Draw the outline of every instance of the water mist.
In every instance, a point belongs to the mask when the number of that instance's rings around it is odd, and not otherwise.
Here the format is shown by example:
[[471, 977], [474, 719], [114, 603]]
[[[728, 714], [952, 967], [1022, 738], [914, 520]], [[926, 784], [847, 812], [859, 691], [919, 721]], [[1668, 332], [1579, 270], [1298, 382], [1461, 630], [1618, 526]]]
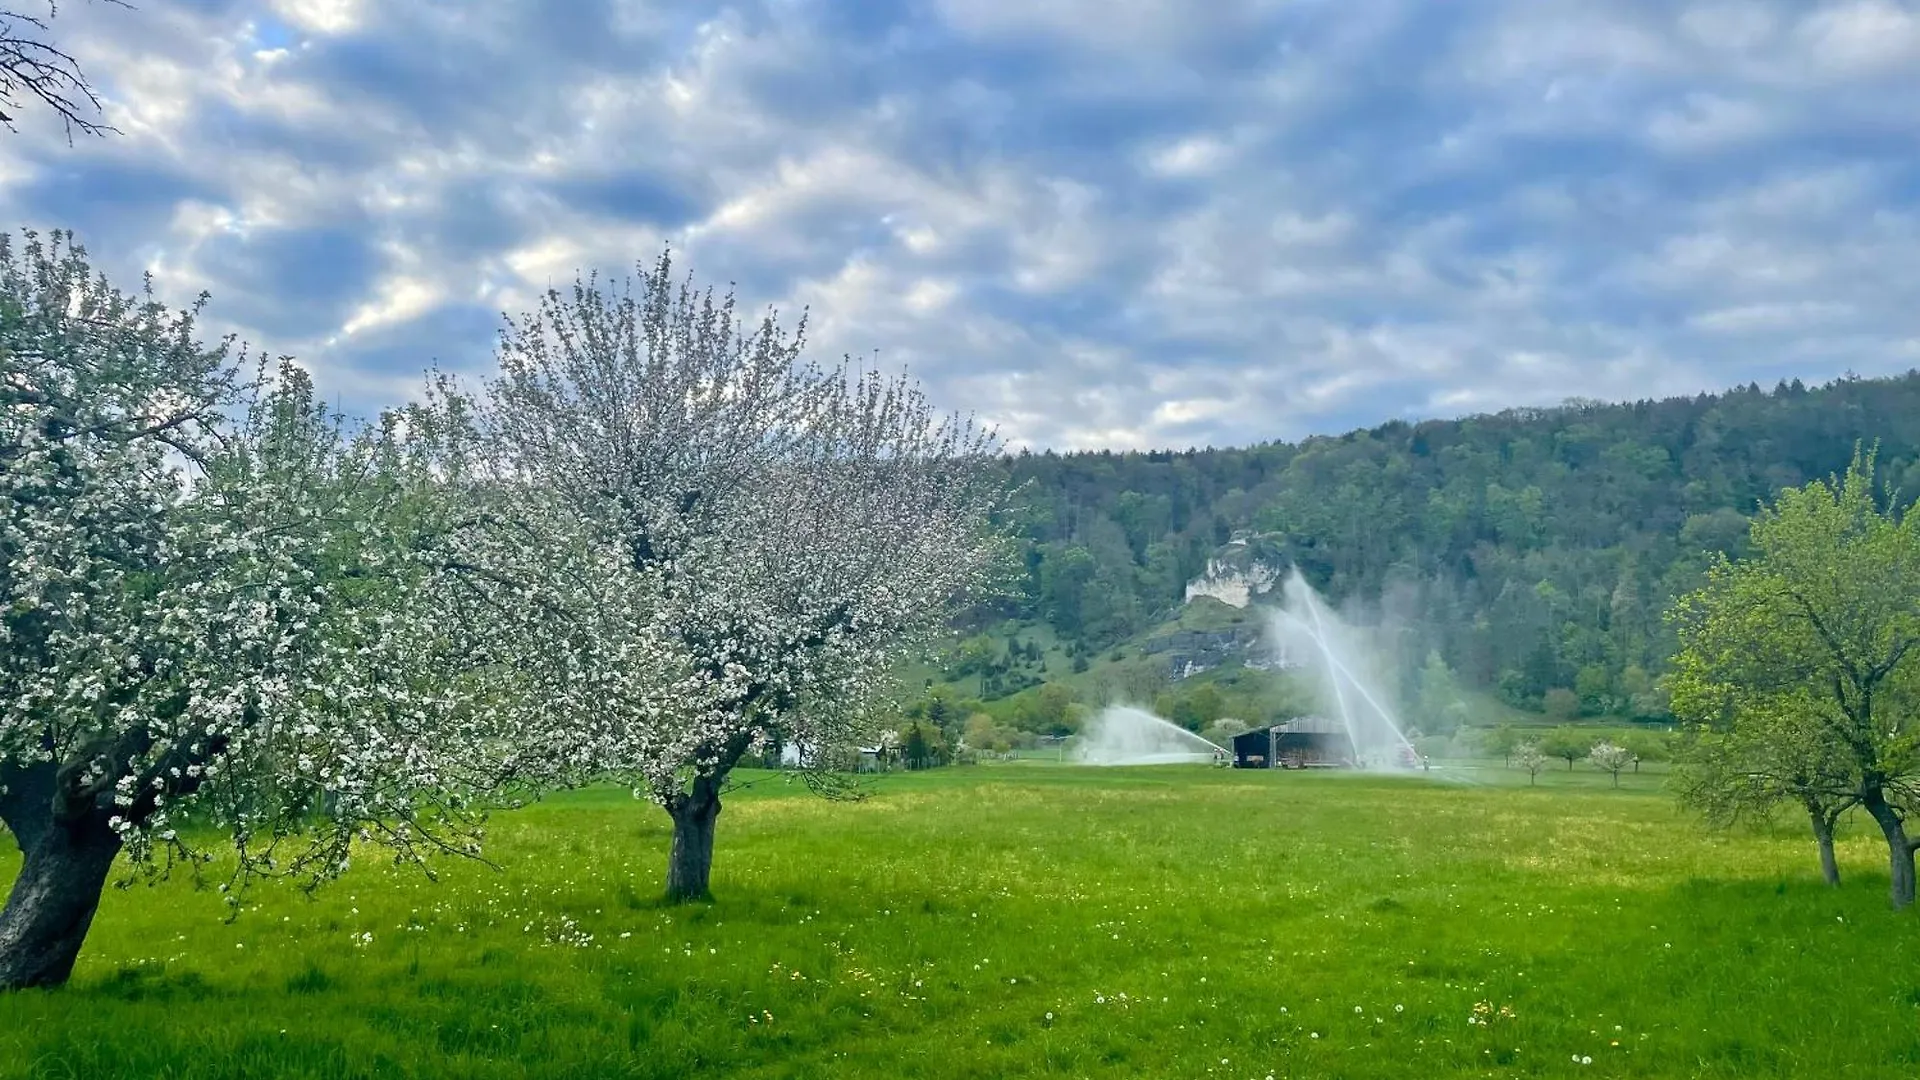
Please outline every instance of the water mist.
[[1090, 721], [1071, 752], [1073, 762], [1090, 765], [1137, 765], [1211, 762], [1223, 749], [1206, 739], [1143, 709], [1116, 705], [1105, 708]]
[[1362, 769], [1410, 768], [1418, 758], [1388, 704], [1373, 662], [1375, 652], [1364, 631], [1348, 624], [1332, 613], [1295, 567], [1281, 588], [1281, 606], [1270, 616], [1269, 633], [1285, 654], [1304, 663], [1315, 674], [1322, 708], [1344, 727], [1354, 751], [1355, 764]]

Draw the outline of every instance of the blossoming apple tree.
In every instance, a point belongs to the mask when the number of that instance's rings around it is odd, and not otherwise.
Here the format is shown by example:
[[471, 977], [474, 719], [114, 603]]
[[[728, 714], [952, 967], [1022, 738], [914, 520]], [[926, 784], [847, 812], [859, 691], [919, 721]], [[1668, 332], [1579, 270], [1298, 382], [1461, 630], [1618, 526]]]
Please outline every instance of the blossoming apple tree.
[[[956, 601], [989, 581], [999, 550], [993, 520], [1005, 494], [994, 478], [995, 437], [961, 417], [936, 415], [916, 383], [803, 362], [804, 328], [785, 334], [771, 313], [753, 332], [741, 332], [731, 295], [720, 302], [672, 280], [665, 255], [632, 286], [614, 294], [588, 278], [566, 294], [550, 290], [534, 313], [509, 322], [499, 352], [501, 373], [475, 404], [475, 456], [490, 456], [501, 489], [565, 507], [543, 519], [568, 525], [556, 546], [583, 544], [603, 554], [597, 576], [573, 575], [570, 587], [616, 597], [635, 625], [670, 633], [673, 648], [649, 661], [679, 679], [677, 693], [609, 693], [594, 703], [595, 718], [580, 741], [596, 775], [618, 776], [667, 811], [674, 823], [666, 893], [674, 900], [708, 895], [716, 823], [729, 774], [744, 756], [776, 744], [796, 747], [809, 757], [868, 733], [897, 661], [944, 629]], [[573, 671], [605, 688], [634, 678], [581, 659]], [[588, 647], [602, 661], [619, 662], [618, 640]], [[462, 400], [450, 392], [439, 399], [443, 410]]]
[[115, 859], [124, 853], [133, 868], [164, 871], [183, 859], [200, 873], [211, 836], [231, 838], [230, 885], [258, 874], [286, 874], [317, 882], [339, 871], [356, 841], [382, 842], [404, 859], [477, 850], [480, 800], [512, 782], [529, 739], [500, 721], [521, 677], [505, 659], [531, 617], [445, 539], [474, 545], [442, 463], [394, 425], [352, 431], [318, 404], [304, 372], [287, 362], [249, 383], [244, 355], [194, 339], [194, 314], [121, 293], [93, 273], [70, 236], [0, 238], [0, 777], [0, 817], [24, 858], [0, 916], [0, 989], [57, 984], [69, 977]]

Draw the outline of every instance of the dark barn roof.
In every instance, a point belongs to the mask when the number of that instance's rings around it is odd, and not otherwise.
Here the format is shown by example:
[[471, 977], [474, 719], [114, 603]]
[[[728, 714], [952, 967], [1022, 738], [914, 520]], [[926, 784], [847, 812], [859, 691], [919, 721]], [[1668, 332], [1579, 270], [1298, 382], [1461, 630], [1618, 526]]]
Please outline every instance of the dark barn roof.
[[1344, 725], [1323, 717], [1305, 716], [1250, 731], [1234, 737], [1233, 744], [1236, 767], [1273, 767], [1286, 759], [1297, 764], [1311, 762], [1318, 764], [1349, 762], [1352, 757], [1352, 747]]

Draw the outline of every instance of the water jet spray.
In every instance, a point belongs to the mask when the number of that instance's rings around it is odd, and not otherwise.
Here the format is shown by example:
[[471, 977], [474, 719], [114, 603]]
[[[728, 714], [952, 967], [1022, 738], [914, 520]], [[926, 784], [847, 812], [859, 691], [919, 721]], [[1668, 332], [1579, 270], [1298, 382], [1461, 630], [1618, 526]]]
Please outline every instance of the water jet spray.
[[[1419, 758], [1391, 711], [1375, 695], [1360, 672], [1365, 647], [1353, 630], [1328, 613], [1323, 616], [1319, 599], [1296, 567], [1289, 575], [1282, 590], [1282, 606], [1276, 610], [1269, 626], [1279, 644], [1299, 643], [1320, 656], [1323, 689], [1348, 737], [1358, 768], [1410, 768]], [[1366, 709], [1355, 709], [1352, 697], [1357, 697]]]

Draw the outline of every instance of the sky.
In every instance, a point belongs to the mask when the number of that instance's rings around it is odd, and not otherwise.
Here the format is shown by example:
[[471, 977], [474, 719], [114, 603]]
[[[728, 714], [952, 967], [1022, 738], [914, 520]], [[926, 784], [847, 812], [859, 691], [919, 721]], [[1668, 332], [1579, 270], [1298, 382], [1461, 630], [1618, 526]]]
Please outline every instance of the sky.
[[130, 289], [145, 271], [174, 303], [211, 292], [204, 327], [301, 360], [344, 409], [365, 414], [414, 396], [430, 365], [480, 378], [492, 365], [500, 321], [589, 270], [620, 277], [668, 248], [696, 283], [735, 288], [747, 313], [809, 314], [809, 355], [910, 371], [940, 407], [977, 414], [1014, 446], [1064, 449], [1226, 446], [1582, 398], [1639, 399], [1747, 384], [1898, 373], [1920, 365], [1920, 4], [1638, 0], [767, 0], [763, 2], [336, 0], [61, 0], [52, 33], [92, 77], [120, 134], [69, 143], [49, 113], [23, 112], [18, 134], [0, 133], [0, 224], [75, 230], [99, 267]]

